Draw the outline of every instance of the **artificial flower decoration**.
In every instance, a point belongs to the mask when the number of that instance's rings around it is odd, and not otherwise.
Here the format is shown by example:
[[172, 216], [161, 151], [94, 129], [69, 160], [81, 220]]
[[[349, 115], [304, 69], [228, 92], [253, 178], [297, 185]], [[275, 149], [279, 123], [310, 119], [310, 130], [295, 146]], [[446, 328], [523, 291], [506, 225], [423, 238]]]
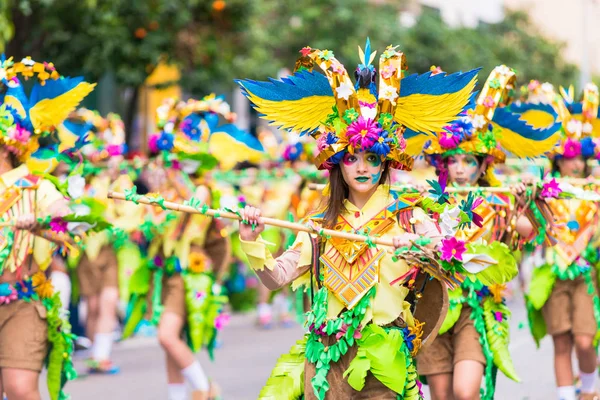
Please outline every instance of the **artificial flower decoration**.
[[189, 260], [188, 269], [193, 273], [199, 273], [206, 272], [209, 261], [205, 254], [198, 252], [191, 252], [189, 256]]
[[462, 257], [466, 250], [465, 242], [457, 239], [454, 237], [442, 239], [440, 246], [440, 256], [441, 260], [450, 262], [455, 259], [455, 260], [462, 261]]
[[549, 181], [545, 181], [543, 184], [542, 190], [540, 194], [541, 198], [558, 198], [562, 190], [560, 187], [558, 182], [554, 178]]
[[35, 291], [39, 297], [43, 299], [52, 297], [54, 290], [53, 286], [50, 280], [47, 279], [45, 273], [41, 271], [39, 271], [32, 276], [32, 284]]
[[18, 299], [18, 295], [16, 290], [13, 286], [8, 283], [0, 283], [0, 306], [4, 304], [9, 304], [9, 303]]
[[19, 300], [20, 299], [28, 300], [31, 299], [35, 292], [33, 288], [33, 284], [31, 280], [23, 280], [16, 283], [15, 286], [18, 296]]
[[[425, 74], [405, 76], [407, 69], [405, 55], [394, 46], [388, 46], [379, 59], [379, 73], [372, 63], [376, 55], [367, 39], [364, 51], [359, 47], [360, 63], [355, 71], [356, 81], [352, 82], [347, 71], [335, 57], [332, 51], [303, 47], [294, 74], [284, 79], [259, 82], [248, 80], [237, 81], [260, 115], [279, 128], [310, 135], [317, 140], [317, 152], [314, 162], [319, 169], [331, 169], [339, 163], [346, 152], [362, 151], [375, 153], [384, 161], [389, 161], [392, 168], [411, 169], [413, 163], [412, 154], [407, 153], [405, 136], [427, 137], [439, 131], [458, 116], [468, 102], [470, 94], [474, 87], [477, 70], [449, 75], [430, 72]], [[312, 71], [316, 64], [325, 74]]]

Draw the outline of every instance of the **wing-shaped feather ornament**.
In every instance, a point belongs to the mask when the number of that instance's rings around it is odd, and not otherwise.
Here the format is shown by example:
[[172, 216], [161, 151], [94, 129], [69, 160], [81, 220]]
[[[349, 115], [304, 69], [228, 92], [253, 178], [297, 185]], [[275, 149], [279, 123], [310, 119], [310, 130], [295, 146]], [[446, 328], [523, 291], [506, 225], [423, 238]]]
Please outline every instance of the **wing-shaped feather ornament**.
[[469, 100], [476, 83], [476, 78], [479, 68], [465, 73], [455, 73], [450, 75], [440, 74], [432, 75], [431, 72], [421, 75], [414, 74], [402, 79], [401, 84], [400, 95], [394, 116], [395, 121], [416, 132], [428, 135], [432, 135], [441, 131], [444, 126], [455, 120]]
[[292, 130], [301, 133], [313, 133], [326, 119], [335, 104], [332, 90], [326, 77], [321, 73], [305, 71], [299, 71], [290, 77], [280, 80], [271, 80], [267, 82], [262, 82], [250, 80], [240, 80], [236, 81], [242, 88], [244, 93], [253, 104], [256, 110], [273, 125], [279, 128]]
[[[539, 156], [551, 150], [556, 144], [560, 138], [560, 132], [561, 124], [558, 120], [558, 116], [552, 107], [545, 105], [533, 105], [528, 104], [520, 106], [512, 106], [509, 108], [500, 108], [496, 109], [492, 122], [493, 128], [499, 128], [500, 132], [496, 138], [503, 149], [518, 157], [534, 157]], [[523, 115], [519, 114], [522, 110]]]

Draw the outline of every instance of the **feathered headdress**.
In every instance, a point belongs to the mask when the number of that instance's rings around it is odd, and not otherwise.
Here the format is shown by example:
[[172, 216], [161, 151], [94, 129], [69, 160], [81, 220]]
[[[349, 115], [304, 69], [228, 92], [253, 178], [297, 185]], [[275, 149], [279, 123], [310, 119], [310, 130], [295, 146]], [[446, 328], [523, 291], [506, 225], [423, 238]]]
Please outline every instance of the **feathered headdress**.
[[[306, 47], [301, 50], [302, 55], [296, 64], [296, 72], [287, 78], [265, 82], [246, 80], [237, 81], [258, 112], [273, 125], [302, 134], [310, 133], [318, 142], [318, 153], [314, 161], [319, 169], [329, 169], [340, 161], [345, 152], [366, 151], [376, 153], [383, 159], [391, 161], [394, 168], [412, 169], [413, 158], [405, 152], [404, 135], [432, 135], [456, 117], [468, 102], [470, 93], [475, 85], [477, 70], [449, 75], [441, 74], [433, 76], [431, 72], [426, 74], [405, 76], [407, 66], [404, 54], [392, 46], [388, 46], [379, 59], [379, 71], [371, 64], [375, 58], [376, 53], [371, 51], [368, 38], [364, 51], [359, 48], [360, 62], [355, 72], [356, 82], [352, 82], [347, 71], [330, 50], [319, 50]], [[312, 72], [315, 64], [325, 73]]]
[[[7, 59], [2, 55], [0, 66], [0, 144], [6, 146], [23, 161], [38, 149], [38, 138], [53, 133], [55, 129], [77, 106], [93, 89], [95, 85], [83, 81], [81, 77], [75, 78], [61, 77], [51, 63], [41, 63], [33, 61], [28, 57], [19, 62], [15, 63], [12, 58]], [[37, 79], [28, 97], [18, 76], [28, 79], [36, 75]]]
[[[425, 154], [429, 155], [429, 161], [435, 164], [440, 158], [459, 153], [468, 153], [488, 157], [491, 164], [504, 162], [507, 153], [520, 157], [531, 157], [538, 156], [552, 149], [559, 137], [560, 124], [557, 120], [557, 115], [551, 106], [540, 104], [525, 104], [516, 109], [512, 106], [507, 107], [516, 81], [516, 73], [511, 69], [503, 65], [495, 68], [488, 78], [474, 105], [463, 116], [439, 132], [431, 142], [423, 146]], [[421, 148], [422, 138], [407, 138], [409, 150]], [[534, 124], [523, 116], [536, 120], [539, 124]], [[544, 116], [544, 124], [540, 123]]]
[[600, 119], [598, 118], [599, 110], [599, 96], [598, 87], [592, 83], [588, 83], [585, 87], [583, 93], [582, 99], [579, 103], [574, 101], [574, 89], [571, 85], [568, 90], [560, 88], [562, 99], [557, 99], [557, 106], [560, 111], [562, 122], [562, 130], [563, 136], [553, 152], [554, 156], [570, 158], [581, 155], [585, 158], [595, 158], [600, 159]]

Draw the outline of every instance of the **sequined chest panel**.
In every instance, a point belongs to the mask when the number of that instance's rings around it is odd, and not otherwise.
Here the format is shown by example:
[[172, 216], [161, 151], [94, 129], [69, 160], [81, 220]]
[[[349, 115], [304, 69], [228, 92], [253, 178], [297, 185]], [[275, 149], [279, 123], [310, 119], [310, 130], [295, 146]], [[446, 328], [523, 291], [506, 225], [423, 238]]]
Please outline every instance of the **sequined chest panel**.
[[[331, 245], [326, 247], [325, 251], [319, 259], [324, 267], [324, 285], [341, 301], [350, 309], [361, 299], [364, 294], [379, 281], [379, 269], [380, 261], [386, 254], [387, 248], [372, 248], [365, 242], [356, 242], [338, 238], [332, 238], [327, 241]], [[337, 231], [351, 233], [366, 233], [370, 236], [380, 237], [390, 230], [398, 223], [397, 216], [400, 209], [395, 205], [382, 210], [362, 226], [355, 227], [341, 215], [334, 228]]]

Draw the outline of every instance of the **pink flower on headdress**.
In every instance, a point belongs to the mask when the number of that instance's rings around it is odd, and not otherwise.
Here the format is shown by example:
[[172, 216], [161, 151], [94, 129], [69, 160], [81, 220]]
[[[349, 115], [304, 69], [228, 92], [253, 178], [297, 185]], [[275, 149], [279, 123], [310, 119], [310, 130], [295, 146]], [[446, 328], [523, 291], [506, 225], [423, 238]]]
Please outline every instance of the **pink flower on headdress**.
[[121, 146], [113, 144], [109, 145], [108, 145], [106, 149], [107, 151], [110, 156], [116, 156], [121, 155]]
[[361, 116], [356, 120], [347, 128], [346, 135], [351, 146], [365, 150], [371, 148], [377, 141], [382, 130], [379, 126], [377, 122], [369, 119], [366, 119]]
[[149, 150], [152, 152], [158, 152], [158, 144], [157, 146], [159, 135], [154, 135], [150, 136], [148, 143]]
[[447, 239], [442, 239], [441, 244], [441, 251], [440, 258], [445, 261], [451, 261], [453, 258], [457, 260], [462, 261], [462, 256], [466, 250], [465, 244], [463, 241], [459, 240], [454, 237]]
[[31, 133], [26, 129], [18, 125], [16, 125], [13, 130], [10, 131], [9, 136], [14, 139], [22, 143], [27, 143], [31, 135]]
[[331, 66], [334, 73], [343, 74], [346, 72], [344, 66], [340, 63], [338, 61], [334, 61]]
[[528, 85], [528, 90], [531, 91], [532, 91], [539, 87], [540, 85], [539, 81], [535, 80], [531, 80], [529, 84]]
[[576, 140], [570, 139], [572, 138], [567, 138], [564, 144], [563, 156], [567, 158], [573, 158], [579, 156], [581, 153], [581, 143]]
[[542, 199], [543, 198], [558, 198], [559, 195], [562, 191], [556, 179], [553, 179], [549, 181], [544, 183], [541, 194]]
[[460, 142], [460, 137], [450, 132], [441, 132], [439, 138], [439, 145], [445, 149], [453, 149], [457, 147]]
[[494, 101], [493, 97], [488, 95], [489, 96], [486, 96], [483, 102], [483, 105], [486, 107], [493, 107], [494, 105]]
[[388, 79], [393, 76], [397, 69], [392, 65], [390, 64], [383, 68], [382, 72], [381, 70], [381, 75], [386, 79]]

